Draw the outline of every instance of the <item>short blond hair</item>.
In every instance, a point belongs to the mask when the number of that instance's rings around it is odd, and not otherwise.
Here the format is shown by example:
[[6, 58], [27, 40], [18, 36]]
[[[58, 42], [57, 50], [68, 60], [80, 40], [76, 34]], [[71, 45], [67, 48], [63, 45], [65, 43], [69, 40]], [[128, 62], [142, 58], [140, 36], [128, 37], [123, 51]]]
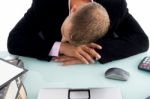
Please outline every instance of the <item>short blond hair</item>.
[[76, 45], [84, 44], [87, 43], [94, 42], [100, 38], [101, 38], [105, 35], [108, 30], [110, 23], [109, 15], [108, 14], [105, 8], [101, 5], [95, 2], [91, 2], [93, 3], [88, 3], [84, 5], [77, 10], [78, 11], [74, 13], [74, 15], [71, 20], [72, 26], [69, 33], [70, 38], [70, 42]]

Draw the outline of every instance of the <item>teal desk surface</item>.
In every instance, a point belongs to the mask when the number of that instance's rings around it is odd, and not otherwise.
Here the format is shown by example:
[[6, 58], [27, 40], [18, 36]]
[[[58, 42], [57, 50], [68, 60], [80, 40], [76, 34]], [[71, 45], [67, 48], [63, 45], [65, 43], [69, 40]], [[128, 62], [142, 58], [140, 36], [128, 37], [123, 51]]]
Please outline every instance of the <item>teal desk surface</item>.
[[[106, 64], [101, 64], [99, 63], [87, 65], [86, 64], [74, 65], [64, 66], [60, 63], [52, 62], [41, 61], [36, 59], [24, 57], [20, 57], [23, 61], [25, 66], [28, 70], [28, 72], [24, 75], [23, 80], [25, 86], [27, 91], [28, 97], [27, 99], [36, 99], [39, 91], [42, 88], [85, 88], [114, 87], [119, 87], [121, 90], [121, 94], [122, 92], [123, 99], [144, 99], [148, 96], [150, 95], [150, 72], [147, 72], [139, 70], [138, 69], [137, 67], [141, 60], [146, 56], [150, 56], [148, 52], [140, 54], [116, 61], [111, 62]], [[123, 81], [113, 80], [105, 78], [104, 74], [107, 69], [108, 69], [112, 67], [118, 67], [123, 69], [129, 72], [130, 76], [128, 81]], [[1, 57], [4, 57], [8, 55], [4, 52], [0, 52]]]

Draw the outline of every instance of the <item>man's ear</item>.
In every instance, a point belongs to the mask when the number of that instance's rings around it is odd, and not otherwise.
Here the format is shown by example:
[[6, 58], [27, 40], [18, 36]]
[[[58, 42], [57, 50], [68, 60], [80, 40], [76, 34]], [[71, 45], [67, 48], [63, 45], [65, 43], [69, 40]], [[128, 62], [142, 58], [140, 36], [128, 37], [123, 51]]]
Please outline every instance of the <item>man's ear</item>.
[[75, 2], [74, 0], [69, 0], [69, 11], [71, 12], [72, 7], [74, 6]]
[[75, 12], [77, 8], [76, 4], [75, 6], [74, 4], [71, 8], [70, 12]]

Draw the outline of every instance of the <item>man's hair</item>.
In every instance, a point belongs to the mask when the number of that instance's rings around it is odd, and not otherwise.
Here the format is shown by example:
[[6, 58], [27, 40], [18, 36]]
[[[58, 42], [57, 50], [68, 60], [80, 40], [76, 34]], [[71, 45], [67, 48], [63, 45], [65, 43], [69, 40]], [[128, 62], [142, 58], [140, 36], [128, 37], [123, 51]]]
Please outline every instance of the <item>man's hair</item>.
[[84, 44], [87, 43], [94, 42], [100, 38], [101, 38], [105, 35], [108, 30], [110, 23], [109, 15], [108, 14], [105, 8], [101, 5], [95, 2], [91, 2], [93, 3], [88, 3], [84, 5], [77, 10], [78, 11], [74, 13], [74, 15], [71, 20], [72, 25], [69, 33], [70, 39], [70, 43], [72, 43], [76, 45]]

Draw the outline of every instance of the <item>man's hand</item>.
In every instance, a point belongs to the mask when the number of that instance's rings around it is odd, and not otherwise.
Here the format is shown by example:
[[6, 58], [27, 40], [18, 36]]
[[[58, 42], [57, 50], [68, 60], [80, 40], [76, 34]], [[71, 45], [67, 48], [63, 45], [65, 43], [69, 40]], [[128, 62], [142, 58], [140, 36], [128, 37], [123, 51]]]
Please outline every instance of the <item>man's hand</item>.
[[97, 48], [95, 49], [99, 49], [103, 48], [99, 45], [94, 43], [86, 44], [77, 46], [67, 43], [63, 43], [62, 41], [60, 48], [60, 54], [62, 54], [66, 56], [73, 57], [79, 60], [83, 63], [88, 64], [91, 62], [94, 63], [93, 57], [94, 58], [99, 59], [102, 57], [93, 49]]
[[78, 64], [82, 64], [83, 62], [78, 59], [74, 57], [64, 56], [61, 56], [57, 57], [53, 57], [53, 60], [57, 62], [62, 62], [64, 66], [65, 65], [69, 65]]

